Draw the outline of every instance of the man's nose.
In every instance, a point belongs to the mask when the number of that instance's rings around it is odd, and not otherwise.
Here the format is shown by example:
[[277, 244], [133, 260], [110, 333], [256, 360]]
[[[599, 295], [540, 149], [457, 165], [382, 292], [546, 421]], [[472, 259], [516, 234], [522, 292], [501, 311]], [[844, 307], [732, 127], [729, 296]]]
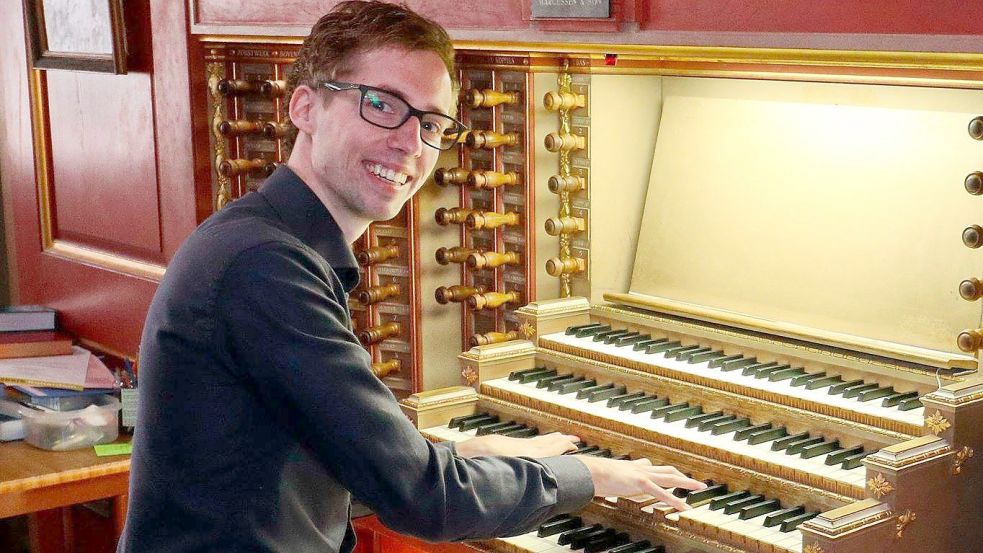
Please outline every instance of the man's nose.
[[416, 116], [411, 116], [399, 127], [391, 131], [389, 143], [393, 147], [414, 157], [419, 157], [422, 153], [423, 144], [421, 134], [421, 120]]

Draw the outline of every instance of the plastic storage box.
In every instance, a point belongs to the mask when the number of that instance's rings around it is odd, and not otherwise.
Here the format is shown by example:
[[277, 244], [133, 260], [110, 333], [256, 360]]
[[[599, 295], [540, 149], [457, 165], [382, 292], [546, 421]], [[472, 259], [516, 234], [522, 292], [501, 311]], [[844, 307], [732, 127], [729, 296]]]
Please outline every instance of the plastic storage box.
[[60, 451], [78, 449], [115, 441], [118, 436], [118, 416], [121, 406], [119, 400], [112, 396], [99, 397], [97, 402], [84, 409], [69, 411], [39, 411], [22, 407], [19, 411], [24, 420], [25, 430], [25, 441], [41, 449]]

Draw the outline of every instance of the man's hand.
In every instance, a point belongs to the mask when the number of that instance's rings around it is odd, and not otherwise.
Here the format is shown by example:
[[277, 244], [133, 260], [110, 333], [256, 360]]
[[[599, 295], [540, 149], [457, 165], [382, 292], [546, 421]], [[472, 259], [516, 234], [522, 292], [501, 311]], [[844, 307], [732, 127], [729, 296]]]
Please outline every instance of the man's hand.
[[550, 457], [576, 450], [575, 444], [580, 440], [576, 436], [557, 433], [551, 433], [530, 438], [513, 438], [491, 434], [470, 439], [456, 444], [456, 450], [459, 455], [464, 457], [487, 456], [518, 456], [536, 458]]
[[628, 497], [640, 495], [650, 495], [681, 511], [690, 509], [683, 499], [674, 496], [665, 489], [679, 487], [691, 490], [700, 490], [706, 488], [705, 483], [686, 477], [673, 466], [654, 466], [647, 458], [629, 461], [581, 455], [575, 456], [586, 465], [591, 474], [596, 496], [612, 497]]

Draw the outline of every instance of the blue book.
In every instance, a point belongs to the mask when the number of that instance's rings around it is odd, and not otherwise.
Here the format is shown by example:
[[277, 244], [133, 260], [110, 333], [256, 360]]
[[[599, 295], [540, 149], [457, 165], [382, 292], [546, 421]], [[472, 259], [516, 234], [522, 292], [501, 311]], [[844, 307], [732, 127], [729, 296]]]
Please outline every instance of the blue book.
[[21, 306], [10, 306], [0, 307], [0, 331], [4, 332], [15, 331], [35, 331], [52, 330], [56, 329], [55, 317], [56, 313], [54, 309], [38, 305], [23, 305]]

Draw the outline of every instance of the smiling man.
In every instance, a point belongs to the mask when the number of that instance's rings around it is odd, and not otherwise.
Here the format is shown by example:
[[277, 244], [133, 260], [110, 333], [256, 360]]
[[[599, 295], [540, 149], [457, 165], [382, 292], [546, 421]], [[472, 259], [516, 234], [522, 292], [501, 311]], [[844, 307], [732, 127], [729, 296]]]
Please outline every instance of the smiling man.
[[202, 223], [174, 256], [149, 310], [141, 345], [140, 405], [131, 466], [130, 502], [119, 552], [349, 552], [355, 544], [349, 519], [351, 495], [370, 506], [391, 528], [434, 541], [492, 537], [525, 532], [548, 517], [580, 508], [593, 496], [655, 494], [684, 509], [685, 503], [662, 490], [664, 486], [703, 487], [672, 468], [636, 462], [560, 454], [574, 449], [575, 436], [552, 434], [525, 440], [488, 436], [456, 444], [432, 444], [422, 438], [400, 411], [392, 393], [371, 373], [369, 356], [352, 333], [346, 295], [358, 284], [358, 268], [349, 246], [373, 221], [393, 218], [432, 173], [440, 149], [452, 147], [463, 126], [453, 119], [453, 48], [442, 28], [404, 7], [380, 2], [343, 1], [314, 26], [290, 75], [289, 117], [297, 132], [287, 165], [276, 170], [258, 191], [232, 203]]

